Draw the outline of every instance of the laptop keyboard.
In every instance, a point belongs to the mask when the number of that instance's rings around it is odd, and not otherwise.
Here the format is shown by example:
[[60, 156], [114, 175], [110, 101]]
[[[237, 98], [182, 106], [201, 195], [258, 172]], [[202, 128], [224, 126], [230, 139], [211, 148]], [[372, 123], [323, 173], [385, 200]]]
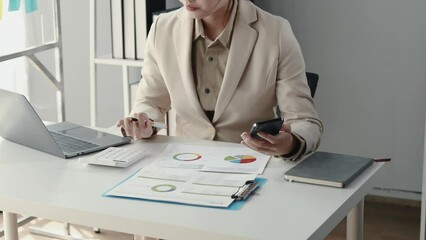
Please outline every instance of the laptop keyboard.
[[54, 132], [50, 132], [50, 133], [61, 149], [65, 152], [70, 152], [68, 153], [77, 152], [95, 147], [99, 146], [98, 145], [85, 141], [78, 139], [65, 135]]

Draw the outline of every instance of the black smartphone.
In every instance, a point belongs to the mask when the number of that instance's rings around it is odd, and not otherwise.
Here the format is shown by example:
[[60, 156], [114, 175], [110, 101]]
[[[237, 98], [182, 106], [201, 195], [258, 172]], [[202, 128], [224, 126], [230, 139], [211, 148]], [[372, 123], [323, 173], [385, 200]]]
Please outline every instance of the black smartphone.
[[259, 122], [254, 123], [251, 129], [250, 134], [251, 136], [261, 140], [265, 140], [256, 134], [261, 131], [264, 132], [265, 132], [271, 135], [277, 135], [279, 132], [283, 123], [283, 119], [279, 118], [275, 118], [270, 120]]

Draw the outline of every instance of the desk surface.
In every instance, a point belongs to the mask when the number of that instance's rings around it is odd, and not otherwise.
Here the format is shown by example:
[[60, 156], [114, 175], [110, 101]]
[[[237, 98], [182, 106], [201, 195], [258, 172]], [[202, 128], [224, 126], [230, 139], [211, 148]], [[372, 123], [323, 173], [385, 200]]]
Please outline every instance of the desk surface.
[[[375, 174], [383, 164], [375, 163], [345, 189], [327, 187], [298, 183], [284, 182], [284, 172], [294, 165], [290, 162], [285, 162], [279, 159], [271, 159], [262, 177], [269, 179], [266, 184], [256, 192], [240, 210], [229, 210], [147, 201], [110, 198], [101, 196], [106, 191], [156, 158], [154, 154], [126, 169], [87, 165], [79, 163], [78, 158], [65, 160], [0, 139], [0, 210], [32, 216], [130, 233], [167, 239], [261, 239], [323, 239], [371, 189]], [[134, 142], [126, 146], [146, 149], [153, 153], [160, 153], [167, 143], [178, 142], [224, 146], [233, 146], [228, 143], [205, 141], [195, 141], [163, 136], [157, 136], [150, 140]]]

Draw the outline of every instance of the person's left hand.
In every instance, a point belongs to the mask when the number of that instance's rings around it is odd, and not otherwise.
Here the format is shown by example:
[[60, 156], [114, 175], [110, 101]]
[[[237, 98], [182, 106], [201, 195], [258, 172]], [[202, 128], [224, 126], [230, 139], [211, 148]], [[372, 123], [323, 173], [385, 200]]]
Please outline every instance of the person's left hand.
[[283, 155], [291, 153], [297, 145], [298, 140], [294, 138], [291, 132], [291, 126], [288, 124], [283, 124], [280, 131], [277, 135], [271, 135], [264, 132], [258, 132], [257, 135], [265, 140], [260, 140], [250, 136], [250, 134], [246, 132], [242, 133], [241, 136], [243, 140], [241, 143], [245, 145], [254, 150], [267, 155]]

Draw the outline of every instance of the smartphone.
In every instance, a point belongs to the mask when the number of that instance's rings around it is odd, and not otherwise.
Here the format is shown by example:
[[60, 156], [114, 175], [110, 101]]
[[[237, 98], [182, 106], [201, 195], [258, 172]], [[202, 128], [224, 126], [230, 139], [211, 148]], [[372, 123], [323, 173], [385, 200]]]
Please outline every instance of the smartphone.
[[261, 140], [265, 140], [256, 134], [261, 131], [267, 133], [271, 135], [277, 135], [279, 132], [283, 123], [283, 119], [279, 118], [269, 120], [260, 122], [253, 123], [250, 133], [251, 136]]

